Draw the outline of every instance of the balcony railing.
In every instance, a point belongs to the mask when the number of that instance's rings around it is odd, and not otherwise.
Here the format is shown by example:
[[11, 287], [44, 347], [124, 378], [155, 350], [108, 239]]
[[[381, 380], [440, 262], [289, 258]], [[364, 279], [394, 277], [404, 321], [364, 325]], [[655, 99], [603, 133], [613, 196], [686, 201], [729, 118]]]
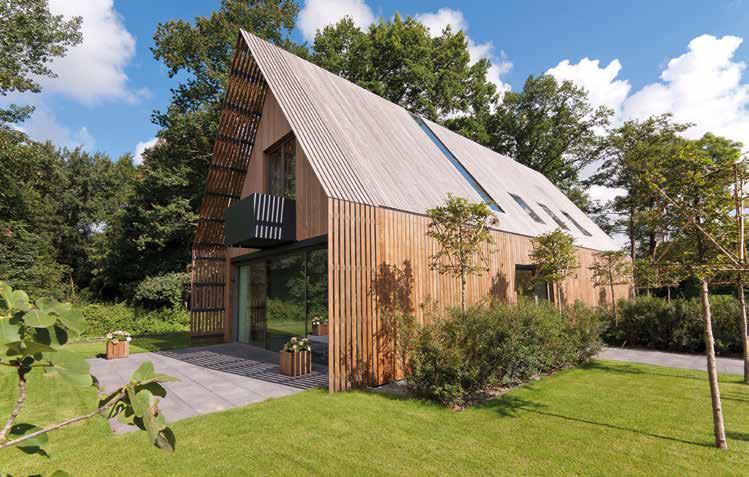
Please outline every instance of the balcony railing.
[[229, 207], [224, 211], [224, 228], [225, 244], [232, 247], [267, 248], [295, 241], [296, 232], [295, 227], [295, 200], [267, 194], [253, 193]]

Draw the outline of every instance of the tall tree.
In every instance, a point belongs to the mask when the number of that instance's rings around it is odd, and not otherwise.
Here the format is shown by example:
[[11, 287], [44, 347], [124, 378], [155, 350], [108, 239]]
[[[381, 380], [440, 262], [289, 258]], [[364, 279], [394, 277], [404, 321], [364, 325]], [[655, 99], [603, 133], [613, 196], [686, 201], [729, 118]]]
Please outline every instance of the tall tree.
[[486, 248], [494, 243], [488, 227], [498, 226], [498, 221], [486, 203], [472, 203], [463, 198], [448, 194], [444, 204], [426, 211], [430, 219], [427, 235], [437, 242], [439, 249], [430, 259], [430, 267], [442, 274], [448, 274], [460, 278], [461, 288], [461, 310], [466, 311], [466, 281], [468, 275], [484, 273], [488, 268], [490, 251]]
[[381, 19], [364, 32], [348, 17], [319, 31], [315, 38], [310, 59], [318, 65], [383, 97], [415, 113], [436, 121], [443, 121], [452, 116], [487, 115], [496, 95], [496, 87], [485, 78], [490, 64], [485, 58], [471, 64], [466, 38], [462, 31], [454, 32], [449, 26], [437, 36], [431, 36], [427, 28], [412, 17], [403, 18], [397, 14], [390, 20]]
[[189, 262], [189, 253], [196, 221], [219, 120], [220, 108], [240, 27], [279, 45], [293, 49], [294, 45], [287, 39], [299, 7], [294, 0], [223, 0], [218, 10], [205, 17], [197, 17], [194, 22], [175, 20], [158, 25], [154, 38], [155, 45], [152, 49], [155, 58], [163, 62], [172, 78], [178, 75], [184, 79], [172, 92], [171, 102], [166, 110], [154, 112], [152, 119], [160, 127], [157, 144], [146, 153], [134, 193], [115, 228], [112, 251], [107, 256], [99, 287], [105, 295], [128, 294], [136, 283], [148, 276], [184, 271]]
[[709, 290], [710, 281], [723, 272], [737, 264], [730, 245], [735, 238], [735, 221], [731, 214], [734, 208], [733, 185], [734, 168], [740, 156], [740, 144], [708, 133], [699, 140], [684, 141], [674, 154], [666, 159], [665, 175], [643, 173], [650, 186], [667, 201], [666, 218], [673, 244], [669, 258], [700, 282], [700, 298], [702, 303], [707, 367], [712, 401], [715, 443], [718, 448], [727, 449], [715, 356]]
[[[604, 207], [614, 216], [612, 227], [613, 232], [625, 233], [628, 239], [629, 255], [635, 264], [646, 263], [644, 270], [650, 269], [656, 261], [656, 251], [667, 237], [668, 224], [662, 220], [667, 204], [664, 198], [650, 187], [647, 178], [666, 174], [667, 158], [673, 157], [682, 146], [684, 140], [680, 135], [690, 125], [673, 123], [669, 114], [651, 117], [642, 121], [631, 120], [612, 131], [609, 137], [609, 147], [606, 157], [597, 173], [592, 179], [594, 183], [626, 191]], [[651, 277], [639, 272], [642, 267], [637, 266], [635, 270], [635, 280], [637, 288], [646, 288], [650, 286]]]
[[594, 108], [590, 105], [587, 92], [569, 81], [559, 82], [549, 74], [537, 77], [529, 76], [520, 92], [506, 92], [488, 123], [489, 141], [485, 145], [498, 152], [512, 157], [519, 162], [541, 173], [570, 196], [579, 205], [586, 206], [586, 200], [580, 189], [580, 177], [582, 169], [603, 158], [606, 148], [606, 142], [603, 133], [613, 113], [610, 109], [603, 107]]
[[[80, 26], [82, 21], [80, 16], [65, 21], [61, 15], [52, 15], [49, 10], [48, 0], [5, 0], [0, 3], [0, 75], [0, 96], [5, 96], [11, 92], [41, 91], [38, 78], [55, 76], [48, 64], [56, 57], [64, 56], [68, 48], [81, 42]], [[0, 108], [0, 124], [7, 122], [18, 122], [28, 117], [33, 112], [33, 107], [12, 105], [6, 109]]]
[[627, 259], [626, 251], [618, 250], [596, 252], [594, 258], [594, 262], [590, 268], [593, 274], [593, 281], [596, 286], [603, 287], [607, 287], [610, 294], [612, 311], [616, 323], [618, 316], [616, 305], [615, 286], [628, 283], [631, 276], [631, 261]]

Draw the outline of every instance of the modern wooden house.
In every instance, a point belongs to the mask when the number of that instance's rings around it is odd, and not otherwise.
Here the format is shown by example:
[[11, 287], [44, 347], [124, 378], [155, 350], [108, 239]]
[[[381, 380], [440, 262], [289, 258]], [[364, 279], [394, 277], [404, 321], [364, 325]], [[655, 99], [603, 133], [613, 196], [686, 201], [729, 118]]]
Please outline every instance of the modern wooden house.
[[[428, 269], [429, 259], [437, 245], [425, 235], [429, 223], [424, 211], [443, 202], [448, 193], [489, 204], [499, 220], [489, 272], [469, 278], [467, 296], [470, 304], [493, 298], [514, 303], [519, 295], [570, 302], [577, 300], [593, 305], [609, 299], [606, 289], [593, 287], [589, 268], [595, 251], [617, 248], [613, 241], [541, 174], [404, 109], [244, 31], [238, 40], [193, 248], [192, 337], [238, 341], [277, 350], [290, 335], [310, 335], [314, 318], [329, 319], [329, 336], [315, 338], [317, 360], [328, 366], [330, 391], [341, 390], [358, 383], [381, 384], [397, 376], [392, 345], [382, 318], [387, 309], [403, 310], [425, 319], [422, 304], [453, 305], [460, 304], [460, 281]], [[531, 238], [561, 226], [575, 238], [581, 267], [556, 296], [549, 296], [548, 287], [529, 287]], [[616, 295], [628, 295], [628, 286], [618, 286]]]

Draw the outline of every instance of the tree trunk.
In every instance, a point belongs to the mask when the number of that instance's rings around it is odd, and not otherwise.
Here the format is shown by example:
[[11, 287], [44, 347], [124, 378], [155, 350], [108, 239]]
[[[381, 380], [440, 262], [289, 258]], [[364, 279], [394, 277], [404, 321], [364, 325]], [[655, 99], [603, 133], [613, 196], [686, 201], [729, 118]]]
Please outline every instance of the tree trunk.
[[[635, 215], [634, 207], [630, 207], [630, 214], [628, 227], [630, 246], [630, 254], [633, 266], [636, 260], [636, 242], [634, 220], [634, 213]], [[633, 277], [632, 294], [633, 296], [637, 296], [637, 282], [635, 268], [634, 266], [632, 268], [632, 279]]]
[[466, 310], [466, 282], [465, 273], [463, 270], [461, 273], [461, 308], [464, 313]]
[[747, 319], [746, 306], [743, 282], [740, 271], [737, 275], [737, 290], [740, 306], [741, 321], [742, 345], [744, 364], [744, 383], [749, 385], [749, 340], [747, 334]]
[[723, 450], [728, 450], [725, 434], [717, 370], [712, 329], [708, 283], [705, 279], [701, 279], [701, 285], [700, 296], [703, 310], [704, 332], [704, 337], [706, 348], [706, 352], [707, 368], [709, 379], [713, 416], [714, 426], [715, 446]]
[[611, 296], [612, 304], [612, 312], [614, 317], [615, 325], [618, 325], [618, 315], [616, 302], [615, 291], [613, 280], [610, 273], [610, 280], [609, 280]]

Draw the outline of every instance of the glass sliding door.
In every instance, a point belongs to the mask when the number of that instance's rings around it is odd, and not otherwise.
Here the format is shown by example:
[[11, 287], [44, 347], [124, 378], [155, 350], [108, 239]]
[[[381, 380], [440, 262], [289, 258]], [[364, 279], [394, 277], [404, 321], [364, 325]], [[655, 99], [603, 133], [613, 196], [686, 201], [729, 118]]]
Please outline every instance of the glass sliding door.
[[[299, 251], [273, 256], [269, 256], [237, 265], [237, 292], [236, 331], [237, 341], [277, 351], [293, 336], [304, 337], [312, 333], [312, 319], [317, 318], [328, 319], [328, 295], [327, 250], [318, 248]], [[313, 359], [318, 362], [327, 363], [327, 335], [312, 339]]]

